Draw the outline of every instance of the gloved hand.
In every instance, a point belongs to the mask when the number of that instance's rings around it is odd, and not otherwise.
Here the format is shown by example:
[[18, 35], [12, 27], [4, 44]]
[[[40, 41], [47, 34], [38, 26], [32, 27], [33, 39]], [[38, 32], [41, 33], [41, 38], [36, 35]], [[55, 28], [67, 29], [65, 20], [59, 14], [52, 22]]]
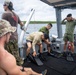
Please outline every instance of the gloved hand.
[[22, 26], [23, 25], [20, 26], [21, 30], [24, 30], [24, 25]]

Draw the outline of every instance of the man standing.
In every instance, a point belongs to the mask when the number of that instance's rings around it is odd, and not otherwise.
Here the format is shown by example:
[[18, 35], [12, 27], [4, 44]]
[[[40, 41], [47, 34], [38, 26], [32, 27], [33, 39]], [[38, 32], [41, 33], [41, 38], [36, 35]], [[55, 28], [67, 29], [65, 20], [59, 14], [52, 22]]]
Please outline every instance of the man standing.
[[46, 41], [45, 40], [43, 41], [47, 44], [48, 54], [49, 56], [51, 51], [50, 44], [51, 44], [49, 36], [49, 31], [52, 27], [52, 24], [50, 23], [48, 23], [48, 25], [43, 27], [39, 29], [39, 32], [42, 32], [48, 35], [48, 37]]
[[[65, 54], [67, 45], [68, 40], [69, 41], [71, 45], [71, 51], [73, 55], [74, 51], [74, 36], [73, 32], [74, 34], [74, 30], [76, 23], [76, 18], [75, 20], [72, 16], [72, 14], [68, 14], [66, 18], [62, 21], [62, 24], [66, 24], [66, 28], [63, 40], [64, 40], [65, 44], [64, 42], [64, 53], [62, 54]], [[66, 21], [65, 22], [65, 20], [66, 20]]]
[[11, 25], [8, 21], [4, 20], [0, 20], [0, 75], [46, 75], [47, 70], [45, 70], [41, 73], [40, 74], [35, 72], [30, 68], [24, 68], [20, 66], [17, 66], [16, 63], [15, 57], [5, 50], [4, 45], [9, 42], [9, 41], [11, 34], [12, 33], [16, 31], [16, 27], [11, 26]]
[[[2, 15], [2, 19], [4, 19], [10, 22], [11, 25], [17, 28], [17, 26], [19, 23], [22, 27], [23, 25], [23, 24], [20, 20], [18, 16], [19, 15], [15, 15], [17, 14], [13, 12], [14, 8], [13, 7], [13, 3], [9, 1], [5, 1], [3, 6], [5, 11]], [[17, 30], [13, 33], [12, 34], [9, 42], [6, 46], [5, 44], [6, 51], [7, 49], [8, 51], [9, 52], [15, 56], [17, 61], [17, 64], [20, 65], [23, 63], [22, 59], [19, 57], [18, 46], [17, 42], [18, 44], [18, 39]]]

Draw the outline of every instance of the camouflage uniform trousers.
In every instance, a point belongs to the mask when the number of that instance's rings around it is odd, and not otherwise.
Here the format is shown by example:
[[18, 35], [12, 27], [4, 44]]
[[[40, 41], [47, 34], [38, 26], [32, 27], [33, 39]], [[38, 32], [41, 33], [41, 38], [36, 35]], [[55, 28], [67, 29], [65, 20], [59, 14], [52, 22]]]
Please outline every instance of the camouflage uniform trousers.
[[10, 53], [16, 58], [17, 65], [21, 66], [23, 64], [23, 60], [19, 57], [18, 45], [16, 40], [10, 40], [8, 44], [5, 45], [5, 49]]

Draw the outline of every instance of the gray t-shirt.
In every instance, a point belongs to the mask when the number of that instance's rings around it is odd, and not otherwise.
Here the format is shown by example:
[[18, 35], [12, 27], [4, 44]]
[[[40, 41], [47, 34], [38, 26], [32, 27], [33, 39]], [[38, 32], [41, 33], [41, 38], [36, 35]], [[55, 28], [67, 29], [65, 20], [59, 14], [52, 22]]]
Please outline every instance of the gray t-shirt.
[[[2, 19], [4, 19], [10, 22], [11, 25], [17, 28], [18, 23], [20, 23], [21, 22], [18, 16], [18, 14], [17, 16], [14, 12], [10, 11], [5, 11], [2, 15]], [[18, 40], [17, 29], [16, 32], [12, 33], [11, 38], [9, 39], [14, 40]]]

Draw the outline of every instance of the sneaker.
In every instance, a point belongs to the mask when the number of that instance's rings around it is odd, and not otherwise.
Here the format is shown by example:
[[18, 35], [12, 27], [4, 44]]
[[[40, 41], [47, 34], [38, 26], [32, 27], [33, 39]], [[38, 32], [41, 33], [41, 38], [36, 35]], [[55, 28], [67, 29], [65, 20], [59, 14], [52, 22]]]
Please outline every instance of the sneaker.
[[47, 74], [47, 70], [43, 70], [45, 71], [42, 71], [42, 75], [46, 75]]

